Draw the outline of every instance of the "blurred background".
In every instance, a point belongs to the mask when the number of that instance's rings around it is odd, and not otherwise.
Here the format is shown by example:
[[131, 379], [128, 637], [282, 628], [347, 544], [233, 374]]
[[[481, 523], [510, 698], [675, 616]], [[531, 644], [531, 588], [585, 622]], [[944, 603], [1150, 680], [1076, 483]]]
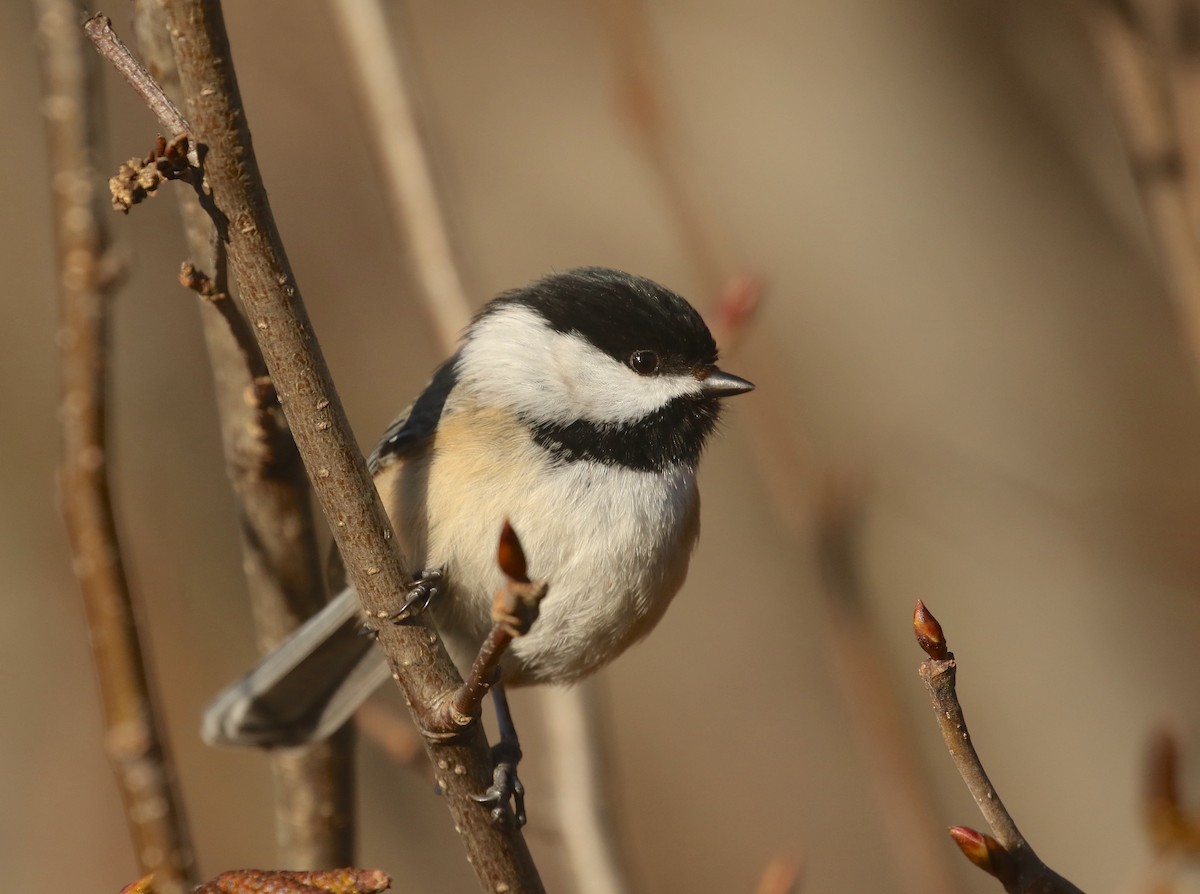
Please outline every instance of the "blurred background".
[[[919, 749], [917, 783], [935, 798], [932, 832], [965, 891], [998, 891], [942, 838], [946, 824], [984, 825], [946, 755], [918, 677], [910, 614], [918, 596], [940, 617], [960, 662], [959, 689], [978, 749], [1005, 802], [1041, 857], [1086, 890], [1140, 891], [1152, 870], [1141, 806], [1146, 742], [1163, 725], [1180, 734], [1185, 770], [1200, 763], [1200, 393], [1076, 6], [1041, 0], [810, 0], [806, 3], [651, 0], [645, 7], [678, 157], [728, 258], [766, 283], [762, 306], [726, 367], [758, 382], [756, 393], [733, 404], [702, 468], [703, 532], [688, 584], [656, 633], [600, 675], [615, 817], [637, 892], [750, 891], [772, 856], [800, 858], [804, 891], [920, 891], [888, 857], [886, 822], [835, 652], [811, 524], [822, 478], [834, 467], [858, 480], [865, 512], [856, 557], [898, 708]], [[102, 733], [81, 611], [55, 495], [57, 298], [31, 5], [14, 2], [0, 37], [0, 196], [0, 370], [4, 427], [0, 443], [0, 564], [7, 593], [0, 605], [0, 866], [11, 890], [115, 890], [136, 876]], [[606, 5], [535, 0], [448, 4], [414, 0], [394, 9], [420, 79], [424, 115], [473, 302], [558, 268], [600, 263], [655, 277], [707, 310], [716, 296], [693, 262], [662, 187], [622, 111]], [[273, 865], [269, 775], [261, 755], [207, 750], [196, 736], [201, 707], [256, 654], [195, 299], [175, 282], [184, 251], [175, 203], [165, 196], [107, 222], [133, 267], [115, 308], [114, 472], [117, 508], [204, 876], [232, 867]], [[261, 167], [309, 311], [364, 450], [423, 384], [442, 354], [413, 289], [403, 245], [384, 205], [352, 78], [325, 3], [227, 1], [224, 7]], [[388, 870], [399, 892], [475, 890], [452, 829], [426, 778], [361, 745], [362, 864]], [[519, 693], [532, 845], [553, 890], [570, 890], [555, 863], [561, 845], [548, 802], [536, 699]], [[126, 86], [106, 71], [109, 122], [104, 171], [148, 149], [158, 126]], [[128, 8], [102, 9], [128, 35]]]

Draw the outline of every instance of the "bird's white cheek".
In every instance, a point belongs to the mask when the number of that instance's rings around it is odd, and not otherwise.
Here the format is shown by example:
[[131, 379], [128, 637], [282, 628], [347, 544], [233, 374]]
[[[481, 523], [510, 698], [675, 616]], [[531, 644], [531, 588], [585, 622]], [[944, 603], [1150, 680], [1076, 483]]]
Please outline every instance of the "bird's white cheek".
[[618, 359], [611, 357], [577, 334], [552, 331], [541, 317], [527, 308], [506, 308], [479, 322], [462, 351], [459, 369], [461, 385], [486, 405], [509, 408], [529, 420], [567, 425], [577, 421], [608, 425], [638, 421], [681, 395], [700, 393], [702, 385], [691, 375], [661, 376], [640, 376]]
[[562, 337], [555, 345], [554, 368], [560, 403], [557, 407], [544, 407], [543, 411], [566, 423], [577, 420], [601, 424], [615, 424], [638, 421], [678, 397], [701, 392], [701, 385], [694, 377], [686, 374], [671, 376], [641, 376], [625, 365], [576, 337]]

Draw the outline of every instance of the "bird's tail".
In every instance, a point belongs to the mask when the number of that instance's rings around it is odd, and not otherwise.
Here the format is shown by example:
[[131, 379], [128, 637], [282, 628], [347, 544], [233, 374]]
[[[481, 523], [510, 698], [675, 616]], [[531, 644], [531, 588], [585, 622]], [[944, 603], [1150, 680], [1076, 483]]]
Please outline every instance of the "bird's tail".
[[358, 635], [360, 624], [357, 593], [348, 587], [254, 667], [247, 675], [221, 692], [205, 713], [200, 735], [209, 745], [271, 747], [297, 746], [326, 738], [338, 729], [374, 690], [390, 676], [383, 652], [375, 646], [373, 639]]

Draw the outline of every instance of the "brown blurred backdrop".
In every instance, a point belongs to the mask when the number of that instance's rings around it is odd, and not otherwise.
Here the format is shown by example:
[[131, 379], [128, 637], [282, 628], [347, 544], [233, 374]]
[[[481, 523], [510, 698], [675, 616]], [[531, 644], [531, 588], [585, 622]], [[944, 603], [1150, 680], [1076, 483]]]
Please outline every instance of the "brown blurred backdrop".
[[[918, 596], [941, 617], [961, 662], [960, 691], [988, 771], [1040, 855], [1086, 890], [1132, 890], [1149, 863], [1138, 803], [1145, 738], [1163, 722], [1180, 731], [1193, 766], [1200, 758], [1196, 681], [1200, 655], [1200, 399], [1090, 57], [1070, 6], [1033, 0], [813, 0], [807, 3], [658, 0], [647, 5], [688, 170], [737, 258], [769, 283], [762, 312], [729, 368], [760, 380], [757, 393], [736, 403], [703, 468], [704, 531], [688, 585], [657, 633], [603, 674], [617, 814], [641, 892], [748, 891], [772, 854], [795, 853], [805, 862], [804, 891], [920, 890], [895, 874], [881, 843], [882, 825], [823, 640], [828, 623], [810, 543], [779, 524], [756, 459], [749, 401], [770, 402], [804, 437], [796, 460], [810, 478], [828, 462], [853, 468], [869, 482], [863, 560], [872, 614], [885, 635], [891, 669], [945, 824], [982, 825], [938, 739], [918, 677], [908, 618]], [[0, 265], [7, 282], [1, 301], [0, 565], [6, 590], [0, 621], [0, 873], [5, 890], [115, 891], [135, 874], [101, 736], [85, 633], [56, 503], [56, 292], [30, 7], [14, 0], [0, 38]], [[594, 3], [407, 3], [403, 10], [474, 302], [548, 271], [584, 263], [614, 265], [654, 277], [707, 305], [656, 182], [615, 109], [612, 59]], [[174, 282], [183, 251], [174, 203], [161, 198], [109, 222], [134, 271], [116, 306], [115, 489], [134, 581], [146, 604], [153, 656], [204, 873], [273, 863], [268, 778], [261, 756], [206, 750], [195, 735], [204, 702], [254, 657], [207, 370], [192, 297]], [[290, 255], [352, 421], [367, 448], [440, 358], [376, 184], [349, 76], [324, 3], [228, 1], [225, 11], [261, 164]], [[453, 833], [427, 781], [362, 748], [363, 864], [388, 869], [399, 892], [474, 890]], [[121, 83], [109, 77], [108, 169], [148, 149], [157, 125]], [[539, 742], [532, 702], [522, 695], [532, 822], [527, 833], [555, 889], [556, 830], [538, 789]], [[965, 891], [998, 890], [953, 853]], [[102, 9], [128, 34], [127, 9]], [[805, 487], [786, 500], [809, 507], [814, 493]]]

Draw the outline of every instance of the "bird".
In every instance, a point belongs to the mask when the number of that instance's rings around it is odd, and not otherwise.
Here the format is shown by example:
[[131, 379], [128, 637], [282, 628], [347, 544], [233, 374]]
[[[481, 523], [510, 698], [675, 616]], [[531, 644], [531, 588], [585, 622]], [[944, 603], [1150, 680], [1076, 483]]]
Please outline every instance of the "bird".
[[[492, 626], [492, 595], [504, 582], [494, 556], [498, 536], [506, 518], [520, 535], [532, 577], [549, 582], [549, 593], [531, 630], [513, 641], [500, 665], [504, 686], [575, 683], [608, 663], [654, 628], [683, 584], [699, 530], [698, 462], [718, 423], [723, 399], [751, 391], [754, 385], [717, 367], [718, 347], [699, 313], [680, 295], [650, 279], [603, 267], [584, 267], [551, 274], [495, 297], [469, 323], [454, 354], [440, 366], [414, 403], [388, 427], [367, 463], [404, 553], [420, 568], [408, 606], [428, 610], [459, 670], [467, 670]], [[327, 737], [390, 675], [382, 650], [357, 632], [363, 623], [355, 591], [348, 587], [240, 680], [220, 694], [205, 714], [201, 734], [210, 745], [291, 747]]]

